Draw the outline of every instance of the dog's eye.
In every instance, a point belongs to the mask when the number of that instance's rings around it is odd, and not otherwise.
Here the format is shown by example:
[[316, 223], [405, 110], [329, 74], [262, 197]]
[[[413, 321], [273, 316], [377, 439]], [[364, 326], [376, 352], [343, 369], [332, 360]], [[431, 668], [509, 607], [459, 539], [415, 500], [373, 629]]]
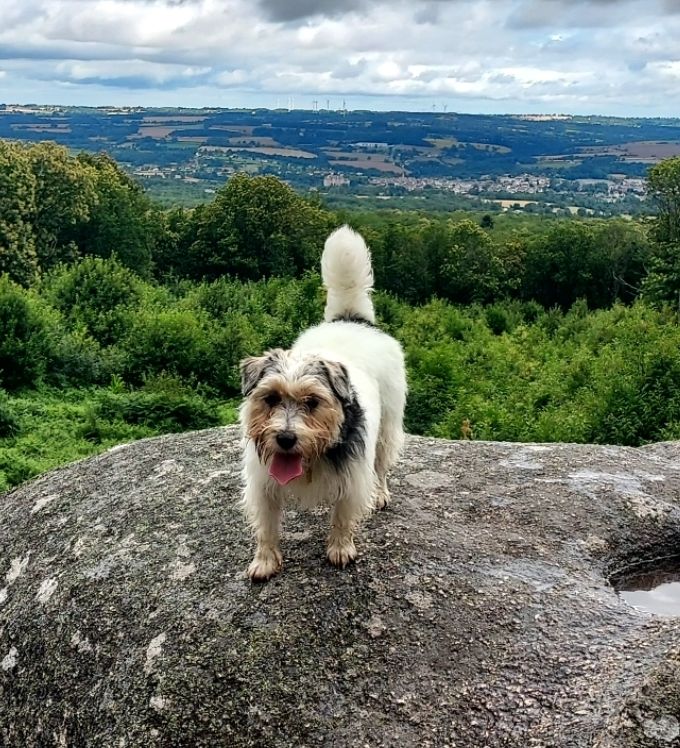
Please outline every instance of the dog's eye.
[[273, 392], [264, 398], [264, 401], [271, 409], [281, 403], [281, 396]]
[[319, 400], [315, 397], [310, 397], [305, 400], [305, 404], [308, 410], [312, 411], [317, 408], [319, 404]]

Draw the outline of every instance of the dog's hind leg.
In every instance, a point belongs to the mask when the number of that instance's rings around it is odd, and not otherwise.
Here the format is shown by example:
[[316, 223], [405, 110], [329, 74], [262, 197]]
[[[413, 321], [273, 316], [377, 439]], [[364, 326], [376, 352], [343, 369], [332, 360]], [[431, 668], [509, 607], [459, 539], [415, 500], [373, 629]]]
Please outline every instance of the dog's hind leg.
[[403, 446], [404, 437], [401, 414], [386, 412], [383, 417], [376, 447], [375, 467], [376, 483], [375, 490], [374, 507], [379, 510], [387, 506], [390, 501], [390, 494], [387, 484], [387, 473], [397, 461]]
[[247, 517], [253, 529], [257, 545], [254, 557], [248, 569], [248, 574], [252, 581], [265, 581], [280, 571], [282, 566], [282, 555], [280, 549], [280, 539], [282, 508], [280, 500], [276, 497], [269, 494], [254, 481], [254, 485], [249, 484], [246, 489], [243, 501]]

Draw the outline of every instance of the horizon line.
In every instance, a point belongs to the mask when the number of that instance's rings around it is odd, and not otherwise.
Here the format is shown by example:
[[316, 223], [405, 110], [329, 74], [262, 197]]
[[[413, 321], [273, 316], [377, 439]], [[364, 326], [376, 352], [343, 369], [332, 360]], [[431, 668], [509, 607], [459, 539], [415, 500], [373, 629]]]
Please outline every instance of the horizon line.
[[581, 114], [566, 112], [501, 112], [491, 113], [442, 109], [405, 109], [331, 108], [296, 107], [240, 106], [227, 107], [204, 105], [206, 106], [158, 105], [153, 106], [104, 104], [97, 105], [87, 104], [63, 104], [55, 103], [43, 104], [32, 102], [0, 102], [0, 107], [109, 110], [172, 110], [207, 111], [270, 112], [282, 113], [309, 112], [317, 115], [325, 113], [357, 113], [388, 114], [392, 113], [437, 116], [517, 117], [541, 119], [559, 119], [599, 118], [614, 120], [657, 120], [680, 121], [680, 116], [648, 115], [618, 115], [597, 113]]

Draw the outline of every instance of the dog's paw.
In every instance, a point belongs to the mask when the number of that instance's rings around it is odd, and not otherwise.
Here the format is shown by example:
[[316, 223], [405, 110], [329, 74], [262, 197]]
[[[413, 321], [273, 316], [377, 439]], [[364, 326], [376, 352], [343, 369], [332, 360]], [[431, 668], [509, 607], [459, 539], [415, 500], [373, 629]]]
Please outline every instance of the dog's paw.
[[388, 506], [390, 502], [390, 494], [389, 490], [385, 487], [379, 487], [376, 491], [374, 502], [374, 506], [376, 510], [381, 510]]
[[343, 568], [356, 559], [357, 553], [355, 545], [351, 538], [343, 540], [337, 539], [330, 542], [327, 548], [327, 556], [330, 563], [339, 568]]
[[281, 570], [283, 560], [280, 551], [271, 549], [265, 550], [258, 550], [248, 569], [248, 575], [253, 582], [261, 582], [266, 581], [276, 574]]

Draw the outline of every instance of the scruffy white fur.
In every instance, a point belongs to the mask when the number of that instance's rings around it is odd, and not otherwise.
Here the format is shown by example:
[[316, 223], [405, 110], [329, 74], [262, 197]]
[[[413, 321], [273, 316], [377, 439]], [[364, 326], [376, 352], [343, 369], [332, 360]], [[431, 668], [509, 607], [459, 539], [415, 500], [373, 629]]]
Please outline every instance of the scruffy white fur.
[[[370, 254], [362, 237], [345, 225], [329, 236], [321, 259], [322, 277], [328, 294], [323, 323], [304, 331], [289, 351], [273, 351], [259, 358], [246, 359], [242, 364], [245, 399], [239, 413], [244, 437], [243, 473], [245, 482], [243, 506], [258, 545], [248, 573], [253, 580], [266, 580], [280, 570], [283, 561], [279, 545], [282, 511], [288, 502], [308, 507], [324, 504], [331, 506], [331, 526], [327, 542], [327, 556], [332, 564], [343, 567], [357, 556], [353, 535], [360, 519], [372, 509], [386, 506], [390, 498], [386, 480], [387, 472], [397, 459], [403, 443], [403, 414], [407, 389], [403, 352], [398, 342], [371, 324], [376, 319], [371, 298], [373, 279]], [[277, 438], [283, 431], [300, 437], [296, 448], [304, 457], [305, 473], [285, 485], [279, 485], [267, 471], [273, 454], [279, 450]], [[263, 403], [276, 401], [281, 400], [272, 407]], [[310, 414], [309, 402], [317, 413]], [[360, 429], [348, 428], [359, 423]]]
[[375, 323], [375, 313], [370, 295], [374, 282], [370, 254], [362, 237], [347, 226], [343, 226], [331, 234], [327, 239], [321, 261], [322, 278], [327, 291], [327, 301], [324, 313], [325, 322], [332, 322], [336, 317], [346, 314], [362, 317], [371, 323]]

